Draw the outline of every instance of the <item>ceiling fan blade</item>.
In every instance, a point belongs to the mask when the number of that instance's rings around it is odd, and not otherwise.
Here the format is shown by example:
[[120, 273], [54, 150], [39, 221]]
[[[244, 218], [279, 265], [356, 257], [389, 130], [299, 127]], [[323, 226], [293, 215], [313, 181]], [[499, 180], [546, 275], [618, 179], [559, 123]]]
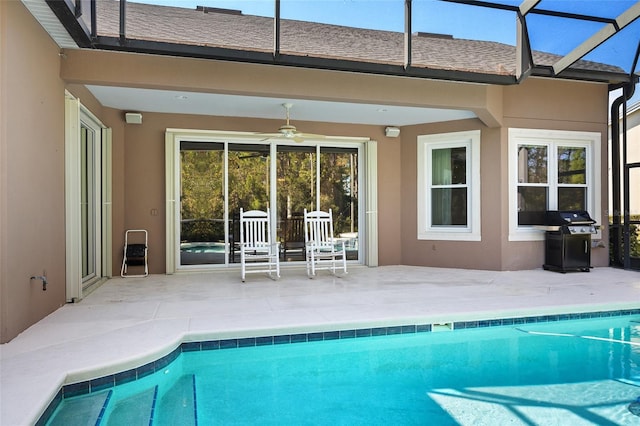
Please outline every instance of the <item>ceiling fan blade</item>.
[[307, 133], [300, 133], [296, 136], [302, 137], [308, 139], [323, 139], [327, 137], [326, 135], [317, 134]]
[[261, 141], [266, 141], [272, 139], [279, 139], [283, 136], [282, 135], [281, 133], [266, 133], [256, 132], [253, 134], [265, 137], [262, 139], [259, 140]]
[[327, 137], [324, 135], [298, 132], [295, 126], [290, 123], [290, 110], [293, 105], [289, 103], [282, 104], [286, 112], [286, 123], [280, 126], [277, 133], [255, 133], [266, 137], [261, 141], [266, 141], [272, 139], [279, 139], [292, 140], [297, 143], [300, 143], [307, 139], [322, 139]]

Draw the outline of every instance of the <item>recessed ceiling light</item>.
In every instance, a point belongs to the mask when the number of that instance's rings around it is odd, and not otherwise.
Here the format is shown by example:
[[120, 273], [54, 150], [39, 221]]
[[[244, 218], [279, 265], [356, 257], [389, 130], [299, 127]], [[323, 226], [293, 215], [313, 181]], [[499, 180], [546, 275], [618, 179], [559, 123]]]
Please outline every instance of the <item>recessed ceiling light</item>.
[[187, 96], [183, 95], [177, 95], [176, 94], [175, 99], [180, 100], [187, 100], [188, 98]]

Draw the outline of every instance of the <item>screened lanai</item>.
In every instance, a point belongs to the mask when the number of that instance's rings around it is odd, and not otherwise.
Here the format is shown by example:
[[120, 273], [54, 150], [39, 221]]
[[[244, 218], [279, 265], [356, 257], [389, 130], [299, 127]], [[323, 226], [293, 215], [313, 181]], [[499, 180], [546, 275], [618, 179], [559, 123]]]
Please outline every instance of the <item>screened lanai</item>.
[[[435, 0], [319, 1], [276, 0], [272, 1], [100, 0], [67, 1], [45, 0], [47, 8], [39, 0], [23, 0], [62, 48], [70, 49], [91, 49], [195, 58], [367, 74], [509, 86], [519, 84], [531, 77], [606, 83], [611, 93], [610, 109], [611, 135], [611, 204], [609, 213], [612, 263], [627, 267], [635, 263], [639, 212], [629, 211], [629, 201], [635, 192], [637, 161], [627, 158], [628, 144], [639, 143], [626, 138], [626, 105], [633, 98], [639, 73], [638, 58], [640, 51], [640, 1], [607, 1], [499, 0], [493, 1]], [[166, 99], [184, 95], [152, 90], [141, 91], [133, 87], [110, 87], [96, 85], [87, 87], [104, 104], [124, 110], [139, 110], [178, 113], [190, 112], [221, 115], [214, 105], [231, 105], [235, 117], [282, 118], [282, 110], [261, 104], [261, 99], [222, 94], [198, 93], [176, 106]], [[296, 120], [359, 123], [367, 108], [391, 112], [383, 119], [386, 124], [405, 124], [412, 105], [381, 104], [349, 103], [328, 105], [316, 99], [298, 99], [293, 113]], [[418, 112], [431, 117], [443, 114], [449, 119], [473, 116], [471, 112], [435, 108]], [[263, 148], [238, 154], [243, 163], [255, 162], [259, 168], [265, 158]], [[343, 218], [346, 235], [358, 222], [352, 211], [356, 198], [343, 206], [352, 216]]]

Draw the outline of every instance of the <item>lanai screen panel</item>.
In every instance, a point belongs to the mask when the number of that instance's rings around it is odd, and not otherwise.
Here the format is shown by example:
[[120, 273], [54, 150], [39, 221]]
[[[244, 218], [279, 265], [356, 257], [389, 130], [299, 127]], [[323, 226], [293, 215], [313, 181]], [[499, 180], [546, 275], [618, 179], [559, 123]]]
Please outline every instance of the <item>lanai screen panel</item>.
[[400, 65], [403, 63], [404, 0], [379, 0], [374, 2], [361, 0], [343, 1], [309, 0], [305, 1], [293, 0], [281, 0], [281, 26], [280, 53], [338, 60], [353, 60]]
[[412, 5], [411, 36], [411, 65], [415, 67], [447, 69], [492, 74], [514, 75], [516, 68], [516, 12], [471, 5], [429, 0], [413, 0]]

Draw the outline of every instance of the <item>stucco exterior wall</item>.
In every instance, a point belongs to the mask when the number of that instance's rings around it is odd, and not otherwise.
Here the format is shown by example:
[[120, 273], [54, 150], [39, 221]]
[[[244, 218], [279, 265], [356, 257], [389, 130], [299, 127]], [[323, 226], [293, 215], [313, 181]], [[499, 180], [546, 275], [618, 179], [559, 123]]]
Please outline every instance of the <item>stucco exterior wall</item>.
[[[338, 73], [316, 70], [292, 69], [244, 64], [104, 52], [69, 52], [62, 66], [62, 76], [71, 83], [129, 85], [137, 87], [212, 91], [235, 94], [302, 97], [321, 100], [387, 102], [409, 105], [431, 106], [467, 109], [477, 113], [479, 119], [402, 127], [399, 139], [385, 139], [382, 126], [352, 126], [310, 122], [296, 124], [308, 132], [347, 136], [363, 136], [380, 141], [378, 160], [379, 238], [379, 265], [399, 264], [488, 269], [528, 269], [542, 266], [544, 253], [542, 242], [508, 242], [508, 127], [606, 132], [607, 85], [542, 79], [528, 79], [522, 85], [502, 87]], [[482, 221], [482, 242], [418, 241], [416, 234], [416, 140], [418, 135], [450, 132], [481, 129]], [[144, 112], [143, 125], [124, 125], [124, 140], [113, 144], [123, 147], [123, 186], [117, 196], [123, 197], [124, 228], [114, 225], [114, 252], [119, 246], [125, 229], [143, 227], [150, 230], [150, 266], [152, 272], [164, 272], [164, 230], [163, 131], [168, 127], [221, 130], [254, 131], [272, 131], [281, 122], [270, 120], [155, 114]], [[597, 266], [607, 264], [605, 250], [594, 249], [592, 263]], [[114, 270], [121, 260], [121, 253], [115, 253]], [[606, 175], [603, 171], [602, 187], [604, 192], [607, 186]], [[603, 137], [603, 160], [606, 152], [606, 143]], [[114, 213], [120, 208], [114, 204]]]
[[[57, 46], [19, 1], [1, 1], [0, 6], [0, 65], [1, 114], [0, 193], [1, 260], [0, 279], [0, 342], [7, 342], [23, 330], [65, 303], [64, 136], [64, 83], [59, 77], [60, 58]], [[31, 276], [44, 274], [48, 280], [47, 290], [43, 292], [41, 280], [30, 280]]]
[[[605, 84], [559, 81], [544, 79], [528, 79], [521, 85], [504, 87], [502, 104], [504, 116], [502, 128], [490, 128], [477, 120], [409, 126], [402, 129], [402, 264], [473, 269], [511, 270], [540, 268], [544, 262], [544, 241], [509, 242], [508, 127], [598, 132], [602, 134], [601, 147], [602, 165], [606, 164], [607, 153], [606, 132], [607, 104], [608, 90]], [[454, 132], [468, 130], [481, 130], [481, 214], [482, 242], [460, 241], [417, 240], [417, 136], [422, 135]], [[593, 248], [592, 253], [592, 266], [606, 266], [608, 262], [608, 248]], [[601, 172], [602, 195], [601, 216], [606, 219], [606, 196], [608, 184], [605, 167]], [[608, 232], [605, 225], [603, 229], [603, 241], [608, 241]]]
[[[502, 134], [504, 149], [502, 163], [505, 169], [505, 177], [502, 182], [502, 190], [505, 195], [504, 202], [508, 202], [508, 177], [506, 173], [506, 146], [508, 139], [507, 128], [523, 128], [597, 132], [601, 134], [601, 167], [600, 171], [601, 187], [601, 203], [599, 207], [602, 220], [602, 240], [605, 246], [592, 248], [591, 260], [592, 266], [608, 266], [608, 230], [606, 219], [608, 186], [607, 161], [607, 144], [608, 88], [605, 84], [601, 84], [542, 79], [528, 79], [522, 85], [506, 87], [504, 93], [504, 127]], [[506, 237], [508, 233], [508, 221], [503, 221], [502, 269], [507, 270], [529, 269], [539, 267], [544, 263], [544, 249], [543, 242], [510, 242]], [[508, 205], [504, 205], [502, 211], [508, 215]], [[588, 212], [594, 217], [597, 212]]]
[[[126, 229], [146, 229], [149, 233], [149, 267], [151, 273], [165, 273], [165, 267], [165, 161], [165, 129], [172, 128], [210, 130], [271, 132], [281, 124], [281, 120], [268, 120], [190, 115], [177, 115], [143, 112], [143, 123], [139, 125], [133, 124], [124, 124], [124, 114], [120, 113], [120, 120], [124, 127], [124, 142], [114, 140], [114, 145], [124, 145], [123, 172], [125, 186], [116, 191], [114, 185], [114, 199], [117, 191], [124, 204], [118, 205], [114, 202], [113, 210], [125, 218], [122, 224], [113, 223], [114, 243], [118, 251], [114, 258], [114, 268], [119, 267], [122, 260], [122, 243]], [[399, 198], [399, 153], [396, 139], [385, 138], [384, 129], [379, 126], [336, 124], [296, 121], [296, 125], [308, 132], [353, 137], [367, 136], [378, 141], [378, 155], [381, 160], [378, 167], [378, 185], [393, 195], [390, 199], [395, 201], [381, 204], [379, 211], [382, 250], [379, 256], [386, 264], [399, 261], [400, 242], [398, 214]]]
[[[402, 264], [412, 265], [475, 269], [501, 269], [500, 256], [500, 231], [501, 212], [497, 208], [501, 197], [500, 188], [500, 165], [494, 160], [500, 156], [501, 144], [498, 130], [488, 128], [476, 119], [451, 122], [403, 127], [402, 174]], [[457, 132], [471, 130], [481, 130], [481, 201], [482, 241], [462, 241], [418, 240], [417, 235], [417, 137], [421, 135]]]

